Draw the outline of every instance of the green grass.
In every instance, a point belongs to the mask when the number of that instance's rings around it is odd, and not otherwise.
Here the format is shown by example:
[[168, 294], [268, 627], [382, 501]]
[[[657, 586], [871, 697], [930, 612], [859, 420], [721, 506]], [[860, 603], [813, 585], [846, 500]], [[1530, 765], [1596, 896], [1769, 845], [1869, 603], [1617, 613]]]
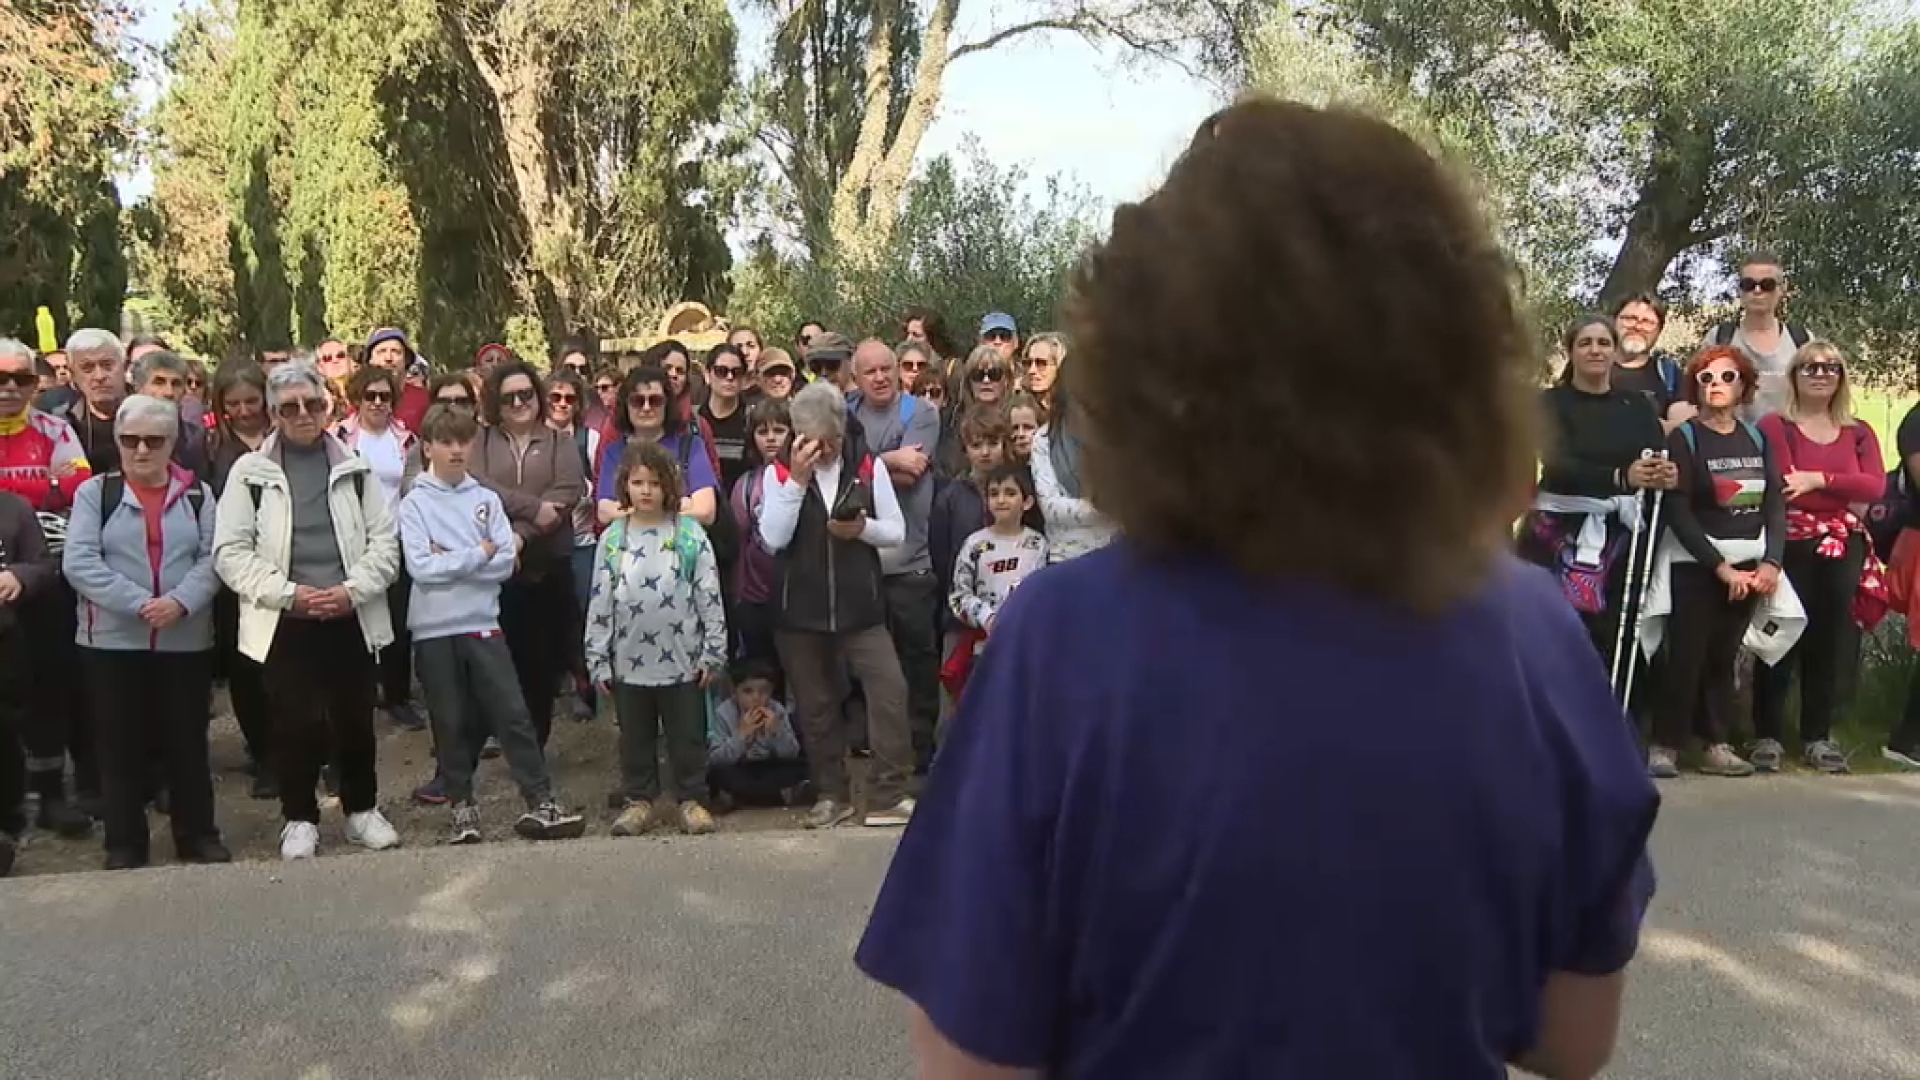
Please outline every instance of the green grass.
[[1895, 436], [1901, 422], [1909, 411], [1920, 399], [1913, 394], [1894, 394], [1873, 389], [1854, 387], [1852, 395], [1855, 416], [1870, 425], [1878, 439], [1885, 465], [1890, 471], [1897, 463]]

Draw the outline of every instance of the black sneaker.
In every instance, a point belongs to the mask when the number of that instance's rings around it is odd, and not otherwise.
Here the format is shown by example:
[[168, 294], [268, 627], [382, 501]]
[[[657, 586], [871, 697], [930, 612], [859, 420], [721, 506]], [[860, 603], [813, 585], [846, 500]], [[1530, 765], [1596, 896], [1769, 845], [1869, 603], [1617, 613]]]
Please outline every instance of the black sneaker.
[[231, 863], [234, 859], [231, 853], [217, 837], [209, 837], [192, 844], [176, 849], [176, 860], [181, 863], [210, 865]]
[[531, 840], [572, 839], [583, 835], [585, 827], [584, 816], [564, 809], [554, 800], [549, 799], [521, 816], [515, 824], [515, 832], [522, 837]]
[[9, 876], [15, 864], [17, 853], [16, 841], [13, 836], [0, 831], [0, 879]]
[[41, 829], [53, 832], [63, 837], [74, 838], [86, 836], [91, 832], [94, 820], [60, 798], [49, 799], [42, 797], [35, 823]]
[[470, 801], [455, 805], [452, 809], [452, 822], [449, 840], [449, 844], [460, 845], [479, 843], [483, 838], [480, 825], [480, 814], [477, 805]]
[[250, 797], [255, 800], [276, 800], [280, 798], [280, 790], [277, 778], [269, 770], [255, 776], [250, 783]]
[[105, 870], [113, 871], [143, 868], [148, 865], [148, 857], [138, 852], [127, 849], [113, 849], [106, 852], [103, 865]]

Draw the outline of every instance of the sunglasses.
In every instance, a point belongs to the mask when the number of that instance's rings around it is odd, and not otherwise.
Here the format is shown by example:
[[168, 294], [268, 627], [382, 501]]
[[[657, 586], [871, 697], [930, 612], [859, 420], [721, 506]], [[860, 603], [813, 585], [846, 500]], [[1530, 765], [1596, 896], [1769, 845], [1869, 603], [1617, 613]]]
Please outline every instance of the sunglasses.
[[922, 392], [921, 396], [926, 400], [937, 403], [943, 401], [946, 395], [944, 387], [937, 384], [936, 385], [928, 387]]
[[917, 360], [901, 360], [900, 366], [903, 371], [909, 373], [917, 373], [923, 370], [928, 366], [925, 361]]
[[596, 382], [594, 388], [597, 392], [604, 393], [608, 393], [612, 392], [617, 388], [617, 384], [612, 382]]
[[1703, 387], [1711, 386], [1715, 381], [1725, 384], [1732, 384], [1740, 381], [1741, 375], [1737, 370], [1729, 369], [1723, 369], [1717, 373], [1710, 371], [1702, 371], [1697, 373], [1696, 379], [1699, 385]]
[[1802, 365], [1799, 369], [1800, 373], [1812, 376], [1839, 376], [1844, 374], [1845, 368], [1841, 362], [1819, 361], [1813, 361]]
[[350, 358], [347, 353], [326, 354], [321, 355], [317, 358], [320, 363], [327, 364], [346, 361]]
[[18, 371], [0, 372], [0, 384], [10, 384], [18, 388], [26, 389], [38, 386], [38, 375], [30, 370]]
[[1003, 329], [995, 329], [988, 332], [982, 336], [984, 341], [995, 343], [1012, 342], [1015, 338], [1014, 333]]
[[394, 398], [390, 390], [367, 390], [362, 395], [362, 401], [367, 404], [390, 404]]
[[145, 449], [157, 452], [163, 449], [169, 440], [169, 436], [161, 435], [148, 435], [126, 434], [118, 435], [118, 443], [124, 450], [133, 451]]
[[630, 408], [644, 410], [655, 410], [663, 408], [667, 400], [664, 394], [636, 393], [628, 396], [628, 404]]
[[790, 379], [794, 378], [794, 369], [784, 365], [776, 365], [763, 369], [760, 373], [760, 379], [774, 379], [779, 378]]
[[1006, 370], [999, 368], [981, 368], [971, 373], [970, 378], [974, 383], [998, 383], [1004, 380], [1006, 376]]
[[555, 405], [571, 405], [577, 402], [577, 395], [567, 392], [553, 392], [549, 394], [549, 402]]
[[578, 372], [585, 372], [589, 370], [590, 365], [586, 363], [568, 363], [563, 365], [566, 369]]
[[1738, 288], [1741, 293], [1759, 292], [1764, 293], [1773, 293], [1779, 288], [1781, 283], [1779, 279], [1775, 277], [1756, 278], [1742, 277], [1738, 281]]
[[331, 401], [321, 398], [312, 397], [279, 403], [276, 411], [282, 418], [290, 420], [298, 418], [303, 414], [314, 417], [326, 415], [331, 409]]
[[535, 390], [529, 387], [510, 391], [503, 391], [501, 397], [503, 404], [519, 407], [534, 403], [537, 399], [537, 394]]
[[1050, 356], [1043, 356], [1036, 357], [1031, 356], [1024, 358], [1023, 364], [1030, 368], [1048, 368], [1054, 365], [1054, 359]]
[[435, 399], [436, 404], [462, 408], [471, 408], [473, 404], [472, 398], [465, 395], [443, 395]]
[[710, 374], [714, 379], [731, 382], [740, 378], [744, 373], [744, 368], [737, 365], [720, 365], [710, 368]]

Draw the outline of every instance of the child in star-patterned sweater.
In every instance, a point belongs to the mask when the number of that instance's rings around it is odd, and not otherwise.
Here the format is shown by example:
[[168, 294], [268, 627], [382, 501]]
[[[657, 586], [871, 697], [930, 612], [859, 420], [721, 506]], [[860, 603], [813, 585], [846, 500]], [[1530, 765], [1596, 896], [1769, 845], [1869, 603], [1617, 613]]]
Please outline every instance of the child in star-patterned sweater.
[[585, 641], [588, 670], [597, 687], [612, 697], [620, 724], [621, 789], [624, 806], [612, 830], [616, 836], [640, 835], [652, 823], [654, 802], [663, 791], [658, 762], [659, 743], [664, 733], [670, 772], [668, 793], [677, 805], [680, 829], [690, 834], [710, 831], [714, 824], [706, 808], [707, 724], [705, 688], [726, 663], [727, 635], [716, 560], [704, 529], [679, 513], [682, 481], [674, 458], [655, 443], [636, 441], [626, 452], [613, 487], [625, 512], [603, 533], [596, 554]]

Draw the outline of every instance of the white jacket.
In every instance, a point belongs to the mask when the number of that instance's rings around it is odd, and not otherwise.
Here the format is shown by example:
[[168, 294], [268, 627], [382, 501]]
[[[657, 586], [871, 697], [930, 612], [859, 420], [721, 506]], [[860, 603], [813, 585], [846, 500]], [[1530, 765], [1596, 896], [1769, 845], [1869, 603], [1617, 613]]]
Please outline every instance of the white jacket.
[[[246, 657], [265, 663], [282, 613], [291, 607], [296, 588], [288, 576], [291, 561], [292, 523], [289, 485], [277, 453], [278, 434], [235, 461], [220, 501], [214, 540], [214, 561], [219, 577], [239, 596], [238, 648]], [[348, 589], [368, 651], [377, 651], [393, 641], [386, 593], [399, 574], [400, 556], [395, 527], [384, 492], [366, 460], [329, 435], [325, 436], [329, 458], [328, 501]]]
[[[1742, 642], [1748, 651], [1770, 666], [1778, 663], [1795, 645], [1806, 628], [1807, 614], [1789, 579], [1781, 573], [1775, 593], [1758, 598]], [[1651, 661], [1663, 642], [1667, 622], [1672, 612], [1671, 571], [1673, 564], [1697, 561], [1670, 531], [1658, 550], [1642, 600], [1638, 635], [1645, 654]], [[1728, 540], [1709, 537], [1728, 563], [1758, 561], [1765, 552], [1765, 540]]]

